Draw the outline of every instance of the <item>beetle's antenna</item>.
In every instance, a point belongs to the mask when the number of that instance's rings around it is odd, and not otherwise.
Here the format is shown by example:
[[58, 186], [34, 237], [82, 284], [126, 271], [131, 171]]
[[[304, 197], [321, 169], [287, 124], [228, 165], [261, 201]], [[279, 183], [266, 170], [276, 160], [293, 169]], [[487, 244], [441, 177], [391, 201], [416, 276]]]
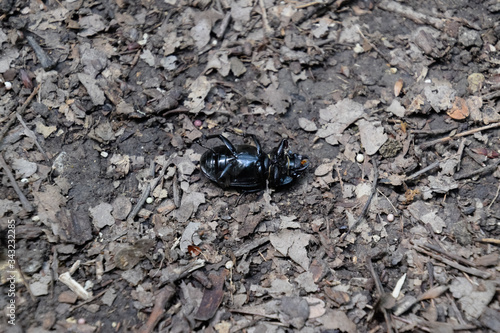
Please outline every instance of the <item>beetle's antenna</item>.
[[[193, 143], [197, 144], [206, 149], [211, 151], [211, 152], [215, 153], [215, 151], [210, 147], [208, 147], [202, 144], [200, 138], [196, 138], [198, 139], [193, 140]], [[202, 137], [206, 142], [207, 138], [205, 134], [203, 134]]]

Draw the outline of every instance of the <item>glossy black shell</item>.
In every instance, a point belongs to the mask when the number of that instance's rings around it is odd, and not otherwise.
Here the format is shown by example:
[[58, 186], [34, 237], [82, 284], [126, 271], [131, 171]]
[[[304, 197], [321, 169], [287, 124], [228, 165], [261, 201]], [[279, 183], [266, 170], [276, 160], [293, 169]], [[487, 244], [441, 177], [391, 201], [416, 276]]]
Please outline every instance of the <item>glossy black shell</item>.
[[223, 145], [208, 149], [202, 156], [200, 160], [201, 171], [207, 178], [216, 183], [223, 188], [233, 188], [247, 192], [258, 191], [266, 188], [266, 185], [272, 188], [278, 188], [289, 184], [302, 175], [309, 166], [309, 162], [306, 156], [291, 153], [288, 148], [288, 141], [284, 138], [276, 148], [269, 155], [263, 151], [259, 141], [255, 135], [245, 135], [253, 139], [255, 146], [249, 145], [242, 145], [234, 146], [223, 134], [207, 136], [206, 140], [216, 138], [222, 141]]
[[269, 158], [267, 154], [262, 153], [259, 155], [256, 147], [249, 145], [237, 145], [235, 147], [237, 155], [233, 156], [229, 149], [225, 146], [218, 146], [206, 151], [202, 156], [200, 160], [201, 171], [207, 178], [225, 188], [230, 188], [230, 187], [247, 191], [256, 191], [265, 188], [266, 181], [269, 177]]

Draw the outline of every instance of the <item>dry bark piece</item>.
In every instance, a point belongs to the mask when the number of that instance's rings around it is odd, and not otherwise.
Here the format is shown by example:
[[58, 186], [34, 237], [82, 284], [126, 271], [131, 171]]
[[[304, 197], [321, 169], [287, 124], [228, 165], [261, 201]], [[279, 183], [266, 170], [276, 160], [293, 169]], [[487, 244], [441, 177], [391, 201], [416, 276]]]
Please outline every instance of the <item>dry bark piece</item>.
[[105, 99], [106, 99], [103, 91], [98, 85], [96, 80], [91, 76], [87, 74], [82, 73], [78, 73], [77, 76], [80, 81], [86, 89], [94, 105], [102, 105], [105, 103]]
[[45, 70], [49, 70], [50, 69], [56, 65], [56, 62], [52, 60], [50, 56], [43, 50], [33, 36], [29, 35], [26, 35], [26, 39], [31, 47], [32, 47], [40, 63]]
[[209, 274], [209, 278], [212, 284], [212, 288], [204, 290], [202, 300], [195, 317], [198, 320], [206, 321], [212, 318], [221, 304], [224, 294], [223, 288], [226, 277], [228, 271], [223, 268], [217, 272], [213, 272]]

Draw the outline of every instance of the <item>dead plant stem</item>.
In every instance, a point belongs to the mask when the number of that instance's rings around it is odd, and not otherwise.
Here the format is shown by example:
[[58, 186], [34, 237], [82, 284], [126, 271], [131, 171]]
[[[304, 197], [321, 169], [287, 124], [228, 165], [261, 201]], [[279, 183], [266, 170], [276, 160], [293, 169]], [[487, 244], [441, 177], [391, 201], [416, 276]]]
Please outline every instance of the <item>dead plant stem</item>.
[[38, 92], [41, 86], [41, 82], [33, 91], [27, 99], [23, 104], [17, 111], [17, 112], [10, 114], [9, 119], [7, 122], [0, 131], [0, 146], [3, 139], [3, 138], [9, 129], [15, 121], [18, 114], [23, 115], [26, 109], [32, 100]]
[[32, 212], [33, 211], [33, 207], [27, 199], [17, 184], [17, 183], [9, 167], [5, 161], [2, 154], [0, 152], [0, 166], [4, 171], [8, 178], [11, 184], [18, 196], [24, 209], [28, 212]]
[[479, 132], [490, 129], [500, 127], [500, 123], [493, 123], [488, 125], [474, 129], [468, 131], [462, 132], [452, 136], [448, 136], [443, 138], [438, 139], [428, 142], [420, 144], [420, 148], [423, 149], [427, 148], [436, 144], [446, 142], [455, 138], [466, 136]]
[[491, 207], [498, 197], [499, 196], [500, 188], [500, 183], [499, 183], [495, 196], [491, 202], [488, 206], [488, 209], [491, 209]]
[[356, 228], [361, 222], [364, 218], [367, 212], [370, 205], [372, 199], [376, 192], [378, 180], [378, 170], [377, 163], [375, 159], [373, 159], [373, 172], [374, 172], [372, 188], [371, 193], [366, 202], [360, 215], [355, 223], [340, 237], [340, 241], [342, 242], [350, 232]]

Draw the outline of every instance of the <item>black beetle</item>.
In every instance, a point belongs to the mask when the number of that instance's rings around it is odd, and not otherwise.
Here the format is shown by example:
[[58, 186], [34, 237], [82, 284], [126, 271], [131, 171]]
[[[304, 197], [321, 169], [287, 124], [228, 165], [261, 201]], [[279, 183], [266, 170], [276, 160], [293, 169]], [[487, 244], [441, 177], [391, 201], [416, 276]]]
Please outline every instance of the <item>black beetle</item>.
[[265, 189], [267, 185], [272, 188], [279, 188], [290, 184], [302, 175], [309, 166], [309, 162], [308, 157], [292, 153], [289, 149], [288, 140], [284, 139], [280, 142], [279, 146], [273, 150], [270, 154], [264, 152], [259, 141], [255, 135], [251, 134], [243, 134], [243, 136], [248, 136], [253, 139], [255, 146], [249, 145], [234, 145], [225, 137], [221, 134], [204, 137], [207, 139], [218, 138], [225, 144], [212, 148], [204, 147], [208, 149], [202, 156], [200, 160], [201, 170], [206, 177], [223, 188], [232, 188], [246, 192], [253, 192]]

